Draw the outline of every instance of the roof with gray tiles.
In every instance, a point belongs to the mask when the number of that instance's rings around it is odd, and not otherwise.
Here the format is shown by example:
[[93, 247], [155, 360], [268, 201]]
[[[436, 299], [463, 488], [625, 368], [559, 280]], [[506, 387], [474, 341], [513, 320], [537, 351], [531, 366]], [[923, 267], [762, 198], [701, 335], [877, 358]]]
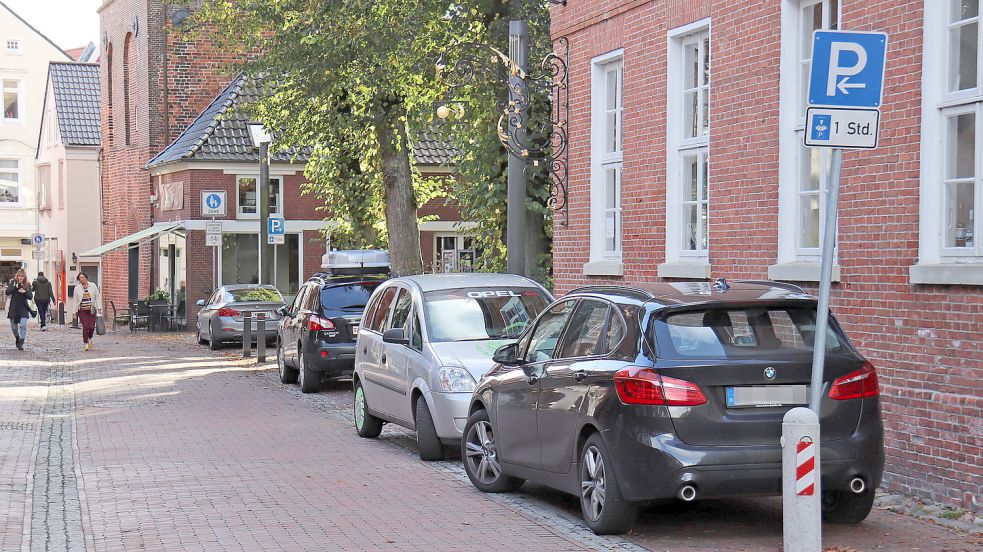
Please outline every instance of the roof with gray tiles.
[[[247, 127], [248, 118], [242, 110], [235, 110], [235, 106], [246, 105], [259, 99], [261, 90], [245, 75], [238, 75], [227, 86], [197, 118], [194, 122], [169, 145], [146, 164], [147, 169], [184, 161], [217, 161], [259, 162], [258, 151], [252, 144]], [[431, 134], [426, 134], [414, 151], [420, 165], [444, 165], [452, 162], [452, 152]], [[275, 163], [308, 162], [310, 151], [307, 147], [299, 152], [285, 151], [275, 152], [271, 161]]]
[[453, 163], [454, 158], [458, 156], [460, 152], [450, 143], [444, 140], [438, 139], [433, 132], [430, 131], [421, 133], [413, 149], [414, 158], [419, 165], [433, 166], [448, 165]]
[[50, 62], [49, 71], [61, 138], [67, 146], [99, 146], [101, 141], [99, 64]]

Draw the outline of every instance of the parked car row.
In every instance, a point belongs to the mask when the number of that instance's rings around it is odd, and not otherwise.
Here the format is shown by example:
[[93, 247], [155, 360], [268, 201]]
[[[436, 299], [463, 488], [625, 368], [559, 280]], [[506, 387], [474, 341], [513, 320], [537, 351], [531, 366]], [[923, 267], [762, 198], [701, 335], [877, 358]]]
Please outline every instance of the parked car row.
[[[235, 286], [216, 292], [199, 315], [200, 340], [221, 343], [242, 321], [229, 311], [270, 311], [279, 324], [275, 335], [280, 379], [285, 383], [299, 382], [303, 392], [318, 392], [323, 378], [353, 378], [355, 431], [364, 438], [376, 438], [388, 422], [416, 430], [421, 460], [443, 460], [448, 447], [459, 447], [467, 478], [482, 492], [509, 492], [530, 481], [579, 496], [585, 523], [598, 534], [620, 533], [630, 528], [640, 504], [653, 500], [781, 495], [781, 421], [787, 410], [808, 402], [817, 300], [796, 286], [772, 282], [686, 282], [582, 287], [556, 299], [537, 282], [518, 276], [498, 274], [444, 274], [390, 278], [384, 273], [367, 274], [364, 261], [354, 271], [336, 270], [314, 275], [289, 305], [262, 301]], [[877, 375], [831, 316], [827, 335], [821, 411], [821, 482], [823, 520], [833, 523], [858, 523], [867, 517], [883, 473], [884, 455]]]
[[[598, 286], [578, 289], [547, 305], [549, 294], [532, 283], [501, 275], [401, 277], [378, 287], [372, 297], [356, 346], [353, 406], [356, 432], [362, 437], [378, 437], [385, 422], [416, 428], [422, 460], [443, 459], [443, 445], [459, 441], [465, 470], [474, 487], [485, 492], [508, 492], [530, 481], [579, 496], [586, 525], [599, 534], [624, 532], [631, 526], [639, 505], [651, 500], [781, 495], [781, 422], [786, 410], [808, 402], [817, 301], [797, 287], [770, 282], [662, 283], [638, 287]], [[823, 519], [832, 523], [858, 523], [867, 517], [883, 473], [884, 453], [876, 371], [855, 349], [834, 319], [828, 330], [822, 409], [821, 476]], [[491, 351], [502, 339], [511, 341]]]

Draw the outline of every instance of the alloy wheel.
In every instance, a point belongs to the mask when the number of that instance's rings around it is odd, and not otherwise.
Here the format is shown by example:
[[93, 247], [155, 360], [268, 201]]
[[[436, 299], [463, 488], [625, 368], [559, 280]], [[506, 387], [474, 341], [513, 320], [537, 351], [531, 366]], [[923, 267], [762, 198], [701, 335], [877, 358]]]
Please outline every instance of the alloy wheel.
[[502, 471], [497, 459], [497, 449], [494, 434], [490, 422], [486, 421], [478, 421], [472, 425], [466, 438], [466, 460], [469, 470], [482, 484], [489, 485], [494, 483], [501, 475]]
[[354, 410], [354, 420], [357, 429], [361, 430], [363, 427], [365, 419], [365, 402], [364, 391], [360, 385], [355, 389]]
[[286, 368], [284, 358], [282, 344], [278, 343], [277, 350], [277, 362], [279, 374], [282, 380], [285, 376], [286, 372]]
[[590, 517], [591, 521], [599, 520], [603, 510], [606, 496], [605, 477], [605, 468], [601, 454], [598, 448], [592, 445], [585, 449], [581, 470], [582, 488], [582, 498], [585, 513]]

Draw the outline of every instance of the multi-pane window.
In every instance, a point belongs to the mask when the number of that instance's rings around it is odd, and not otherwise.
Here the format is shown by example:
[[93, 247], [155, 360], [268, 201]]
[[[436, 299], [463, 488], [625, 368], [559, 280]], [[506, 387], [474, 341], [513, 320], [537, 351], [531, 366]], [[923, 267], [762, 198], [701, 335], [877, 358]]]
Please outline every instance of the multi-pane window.
[[[238, 188], [238, 214], [240, 218], [258, 218], [259, 206], [257, 200], [256, 184], [258, 179], [253, 176], [241, 176], [237, 178]], [[281, 182], [279, 178], [270, 178], [268, 187], [270, 202], [270, 214], [281, 214], [280, 199], [282, 196]]]
[[942, 237], [944, 254], [955, 256], [983, 256], [983, 246], [980, 242], [983, 225], [978, 214], [983, 204], [983, 178], [980, 168], [983, 151], [978, 137], [983, 131], [983, 90], [979, 81], [981, 40], [979, 29], [979, 0], [950, 0], [948, 8], [948, 58], [946, 66], [947, 76], [945, 100], [948, 106], [942, 110], [944, 140], [943, 171], [941, 192], [943, 209], [942, 218], [943, 228]]
[[622, 234], [621, 197], [623, 146], [622, 142], [623, 130], [623, 61], [618, 61], [606, 64], [603, 69], [604, 95], [603, 109], [604, 141], [603, 153], [600, 160], [601, 176], [603, 180], [603, 209], [604, 255], [609, 256], [620, 256], [622, 247]]
[[20, 203], [20, 172], [19, 161], [15, 159], [0, 159], [0, 204]]
[[[797, 250], [800, 255], [817, 255], [820, 245], [821, 223], [824, 210], [826, 185], [829, 171], [829, 156], [819, 149], [799, 146], [799, 168], [797, 208]], [[808, 102], [808, 89], [812, 58], [813, 33], [818, 30], [838, 30], [839, 14], [839, 0], [807, 0], [801, 4], [799, 15], [799, 73], [798, 78], [799, 112], [800, 121], [797, 133], [797, 142], [801, 145], [805, 113]]]
[[18, 121], [22, 118], [23, 105], [23, 90], [21, 81], [10, 79], [2, 79], [0, 82], [0, 97], [2, 97], [3, 113], [3, 120], [8, 121]]
[[709, 123], [710, 43], [709, 31], [704, 30], [682, 40], [683, 60], [682, 109], [683, 134], [679, 149], [682, 173], [680, 181], [681, 191], [679, 198], [681, 209], [682, 238], [681, 249], [683, 253], [706, 255], [708, 247], [709, 167]]
[[6, 52], [9, 54], [20, 54], [20, 41], [15, 39], [5, 39]]

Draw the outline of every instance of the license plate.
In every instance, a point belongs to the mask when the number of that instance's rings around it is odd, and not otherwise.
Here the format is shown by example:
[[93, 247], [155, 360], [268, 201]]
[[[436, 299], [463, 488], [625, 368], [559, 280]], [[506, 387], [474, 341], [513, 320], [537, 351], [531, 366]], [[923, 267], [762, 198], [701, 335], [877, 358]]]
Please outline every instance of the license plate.
[[726, 387], [726, 401], [728, 407], [774, 407], [792, 405], [803, 405], [808, 403], [808, 385], [767, 385], [763, 386]]
[[353, 325], [351, 326], [352, 330], [352, 334], [353, 336], [357, 336], [359, 334], [360, 326], [358, 325]]

